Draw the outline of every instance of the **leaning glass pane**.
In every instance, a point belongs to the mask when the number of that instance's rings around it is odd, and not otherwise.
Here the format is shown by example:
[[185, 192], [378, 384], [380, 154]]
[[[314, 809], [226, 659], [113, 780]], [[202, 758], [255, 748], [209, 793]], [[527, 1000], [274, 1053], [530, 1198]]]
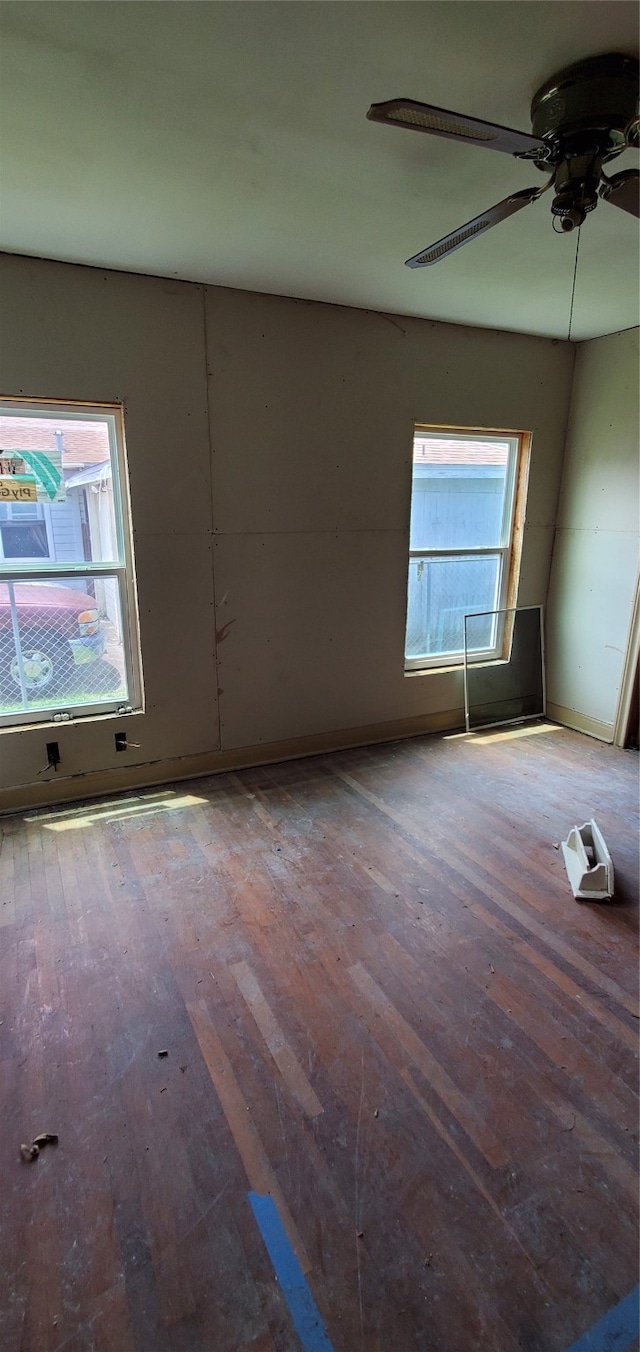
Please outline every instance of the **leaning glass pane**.
[[[409, 573], [406, 652], [407, 658], [461, 655], [464, 648], [464, 615], [489, 610], [496, 605], [500, 581], [501, 555], [492, 555], [410, 559]], [[494, 627], [490, 618], [480, 624], [473, 638], [478, 651], [492, 650], [495, 644]]]
[[123, 625], [118, 576], [101, 575], [72, 580], [65, 578], [0, 582], [0, 715], [46, 709], [58, 709], [90, 704], [129, 702], [123, 639]]
[[[545, 687], [542, 606], [507, 608], [490, 615], [470, 615], [465, 621], [466, 644], [465, 667], [465, 694], [466, 726], [468, 731], [540, 716], [545, 713]], [[476, 657], [479, 638], [488, 622], [495, 623], [499, 637], [504, 638], [505, 662], [485, 665]]]
[[78, 416], [50, 413], [31, 416], [5, 409], [0, 416], [0, 559], [7, 567], [46, 566], [121, 562], [116, 524], [117, 515], [113, 489], [117, 479], [114, 418], [110, 415]]

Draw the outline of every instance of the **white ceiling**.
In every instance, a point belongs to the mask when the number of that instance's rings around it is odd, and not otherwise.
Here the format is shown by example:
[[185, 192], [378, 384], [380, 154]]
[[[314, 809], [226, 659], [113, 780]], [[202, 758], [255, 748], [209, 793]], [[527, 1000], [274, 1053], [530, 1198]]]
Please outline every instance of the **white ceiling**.
[[[403, 266], [405, 259], [518, 188], [541, 184], [540, 172], [507, 156], [371, 123], [364, 117], [370, 102], [406, 96], [529, 131], [530, 98], [545, 79], [573, 60], [604, 51], [638, 49], [637, 4], [611, 0], [425, 0], [298, 0], [135, 2], [10, 0], [2, 5], [0, 245], [4, 250], [478, 325], [567, 338], [577, 235], [555, 235], [546, 197], [432, 268], [414, 273]], [[626, 213], [601, 202], [582, 228], [571, 336], [582, 339], [638, 324], [638, 223]], [[638, 163], [628, 150], [615, 168]]]

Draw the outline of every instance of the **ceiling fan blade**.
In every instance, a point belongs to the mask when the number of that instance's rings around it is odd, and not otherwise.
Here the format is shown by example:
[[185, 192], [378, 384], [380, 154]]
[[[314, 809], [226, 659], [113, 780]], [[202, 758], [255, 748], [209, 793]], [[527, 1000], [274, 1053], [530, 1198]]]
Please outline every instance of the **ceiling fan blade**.
[[367, 114], [368, 119], [477, 145], [515, 155], [534, 154], [538, 151], [546, 151], [545, 143], [532, 135], [409, 99], [395, 99], [372, 105]]
[[600, 195], [602, 199], [619, 207], [635, 217], [640, 217], [640, 172], [636, 169], [630, 169], [620, 172], [603, 182], [600, 188]]
[[499, 223], [537, 199], [543, 190], [539, 188], [530, 188], [516, 193], [500, 202], [481, 215], [475, 218], [406, 261], [406, 267], [418, 268], [434, 264], [484, 231]]

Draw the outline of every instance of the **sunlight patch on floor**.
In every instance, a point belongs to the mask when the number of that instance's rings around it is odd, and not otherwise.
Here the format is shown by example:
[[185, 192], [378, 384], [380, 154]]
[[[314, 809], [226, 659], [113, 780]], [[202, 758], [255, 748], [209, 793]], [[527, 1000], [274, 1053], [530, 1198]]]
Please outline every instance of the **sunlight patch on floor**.
[[538, 723], [531, 725], [522, 725], [500, 729], [493, 732], [487, 730], [479, 732], [465, 732], [450, 735], [443, 740], [465, 740], [472, 744], [481, 745], [518, 739], [539, 734], [558, 732], [562, 730], [559, 724], [543, 723]]
[[106, 804], [102, 803], [94, 808], [83, 807], [55, 813], [25, 816], [24, 820], [28, 822], [36, 822], [53, 831], [78, 830], [94, 824], [127, 819], [208, 804], [208, 799], [189, 794], [178, 795], [172, 791], [162, 793], [126, 799]]

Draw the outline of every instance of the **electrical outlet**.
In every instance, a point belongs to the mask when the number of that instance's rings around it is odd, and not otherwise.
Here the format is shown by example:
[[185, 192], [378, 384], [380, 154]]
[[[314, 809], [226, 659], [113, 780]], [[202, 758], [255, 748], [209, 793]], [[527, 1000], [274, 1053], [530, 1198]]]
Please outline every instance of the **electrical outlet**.
[[58, 742], [53, 741], [46, 744], [47, 762], [48, 767], [53, 767], [56, 771], [61, 759], [60, 755]]

